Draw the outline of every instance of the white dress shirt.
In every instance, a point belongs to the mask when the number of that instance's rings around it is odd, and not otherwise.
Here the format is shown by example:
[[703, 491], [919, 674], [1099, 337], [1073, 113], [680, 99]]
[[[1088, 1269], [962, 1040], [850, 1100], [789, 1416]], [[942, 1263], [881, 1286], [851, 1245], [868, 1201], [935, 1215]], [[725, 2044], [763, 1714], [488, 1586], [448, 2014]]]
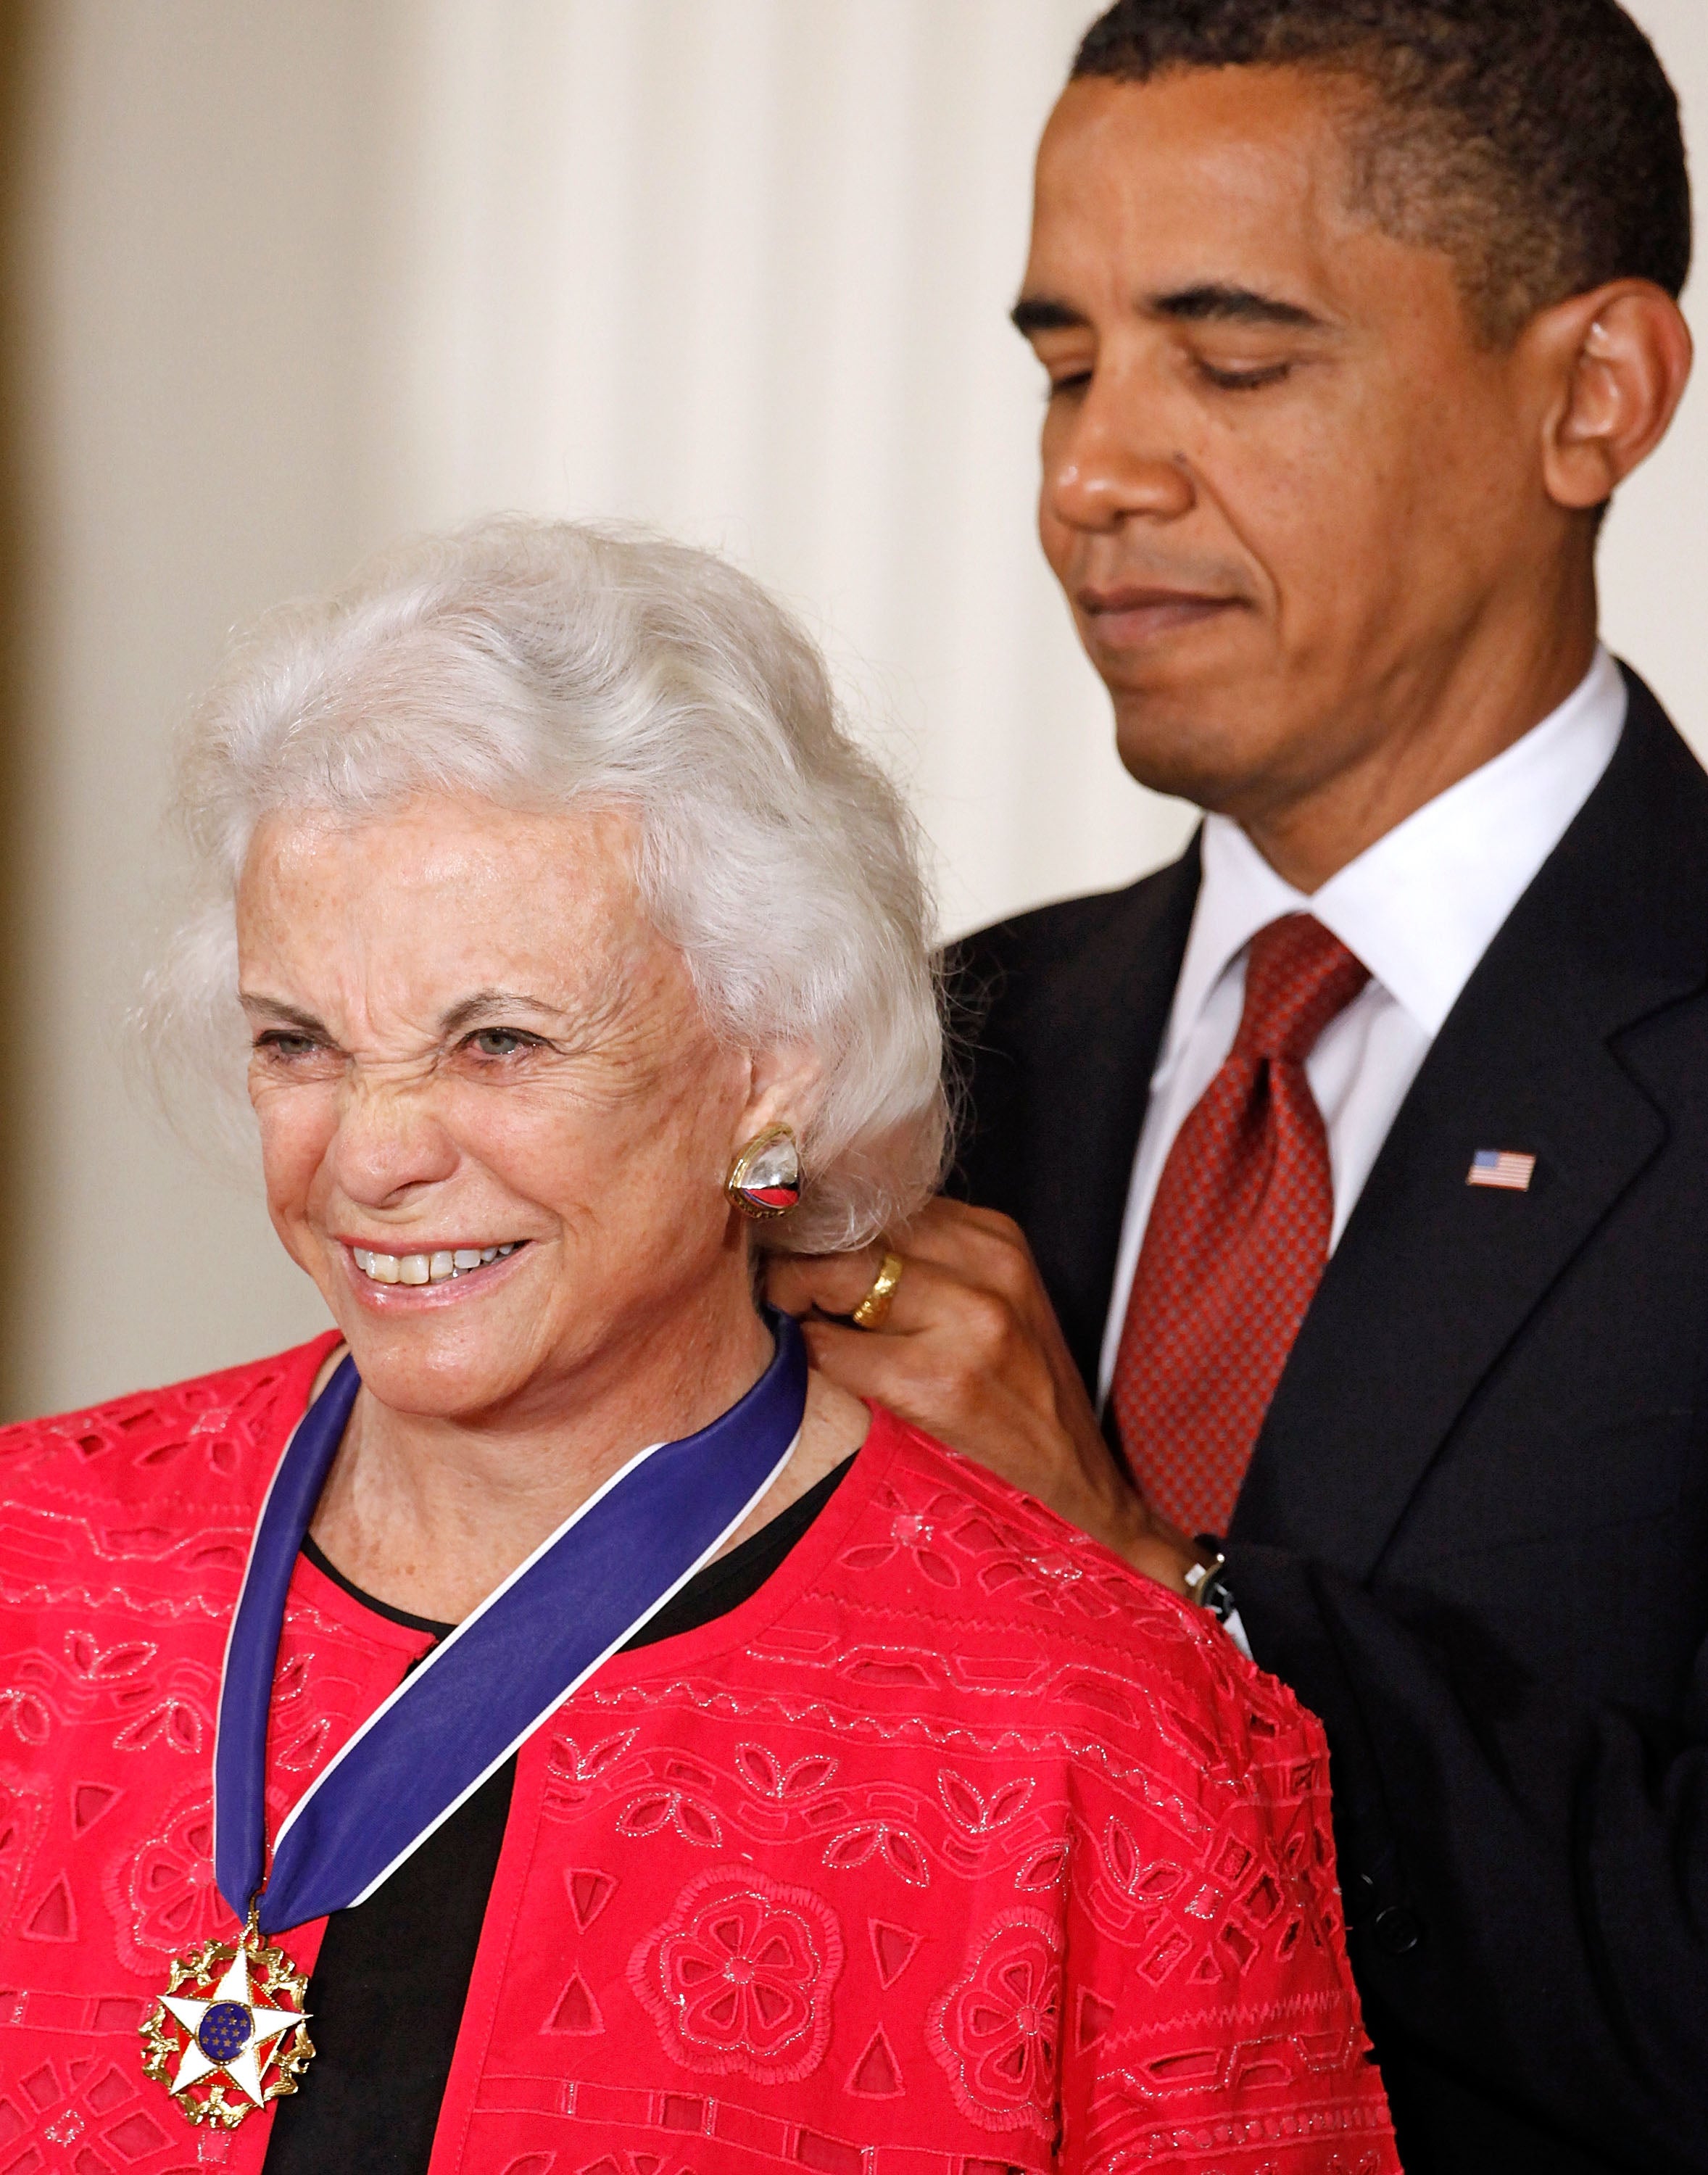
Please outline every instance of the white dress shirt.
[[1327, 1131], [1335, 1200], [1331, 1247], [1337, 1243], [1397, 1113], [1434, 1040], [1489, 945], [1607, 769], [1622, 734], [1628, 697], [1617, 665], [1599, 647], [1589, 675], [1562, 706], [1505, 752], [1429, 802], [1308, 897], [1284, 881], [1232, 821], [1212, 815], [1203, 825], [1202, 881], [1134, 1164], [1101, 1358], [1098, 1395], [1107, 1397], [1141, 1242], [1163, 1165], [1178, 1132], [1231, 1050], [1242, 1014], [1247, 949], [1253, 936], [1279, 916], [1310, 912], [1370, 969], [1369, 983], [1321, 1034], [1305, 1069]]

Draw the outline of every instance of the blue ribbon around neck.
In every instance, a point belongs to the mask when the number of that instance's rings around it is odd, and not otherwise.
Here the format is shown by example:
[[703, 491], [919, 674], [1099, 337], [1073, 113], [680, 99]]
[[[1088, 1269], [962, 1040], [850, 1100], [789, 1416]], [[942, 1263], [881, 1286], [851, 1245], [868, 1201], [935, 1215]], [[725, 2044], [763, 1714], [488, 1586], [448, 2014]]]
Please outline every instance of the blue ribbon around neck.
[[259, 1517], [227, 1647], [214, 1749], [215, 1874], [222, 1896], [241, 1920], [259, 1890], [258, 1926], [269, 1935], [365, 1900], [578, 1685], [663, 1607], [745, 1519], [785, 1464], [803, 1421], [808, 1370], [803, 1342], [792, 1320], [767, 1313], [777, 1349], [762, 1379], [729, 1410], [697, 1434], [641, 1451], [420, 1663], [324, 1769], [282, 1824], [267, 1867], [265, 1787], [268, 1722], [285, 1605], [295, 1565], [361, 1385], [353, 1361], [346, 1359], [287, 1443]]

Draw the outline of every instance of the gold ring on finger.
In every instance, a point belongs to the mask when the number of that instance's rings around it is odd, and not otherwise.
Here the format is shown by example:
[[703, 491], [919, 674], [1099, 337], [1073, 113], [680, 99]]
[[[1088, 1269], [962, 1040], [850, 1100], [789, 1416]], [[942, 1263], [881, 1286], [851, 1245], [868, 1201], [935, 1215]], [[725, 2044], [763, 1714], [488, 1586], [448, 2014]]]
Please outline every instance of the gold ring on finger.
[[905, 1265], [903, 1258], [892, 1252], [886, 1252], [872, 1284], [849, 1317], [854, 1325], [865, 1332], [880, 1331], [888, 1316]]

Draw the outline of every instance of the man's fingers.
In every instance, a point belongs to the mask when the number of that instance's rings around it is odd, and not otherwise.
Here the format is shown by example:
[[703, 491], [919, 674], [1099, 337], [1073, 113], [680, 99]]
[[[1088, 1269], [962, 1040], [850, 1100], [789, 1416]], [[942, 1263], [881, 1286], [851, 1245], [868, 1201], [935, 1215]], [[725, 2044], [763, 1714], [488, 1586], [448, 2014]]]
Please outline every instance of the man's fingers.
[[[963, 1280], [954, 1270], [913, 1256], [903, 1259], [903, 1268], [881, 1326], [875, 1331], [853, 1327], [846, 1332], [868, 1343], [897, 1346], [930, 1338], [937, 1346], [936, 1364], [946, 1373], [971, 1375], [1006, 1365], [1024, 1337], [1018, 1312], [1000, 1293]], [[773, 1303], [803, 1318], [815, 1309], [821, 1314], [847, 1316], [870, 1290], [881, 1256], [849, 1274], [845, 1266], [863, 1257], [801, 1257], [789, 1274], [773, 1272]]]
[[934, 1196], [904, 1228], [910, 1234], [934, 1230], [946, 1232], [957, 1230], [1025, 1243], [1019, 1225], [1011, 1218], [999, 1211], [968, 1204], [943, 1195]]
[[943, 1267], [919, 1256], [903, 1254], [898, 1246], [875, 1246], [855, 1254], [820, 1256], [775, 1256], [767, 1270], [767, 1291], [773, 1304], [800, 1317], [814, 1310], [825, 1315], [849, 1315], [870, 1292], [886, 1253], [895, 1251], [903, 1265], [881, 1330], [856, 1334], [908, 1335], [943, 1324], [964, 1322], [1001, 1305], [999, 1295], [968, 1283], [952, 1267]]
[[772, 1305], [798, 1317], [813, 1310], [836, 1315], [849, 1315], [870, 1290], [881, 1265], [883, 1250], [875, 1247], [851, 1254], [825, 1256], [772, 1255], [767, 1265], [767, 1292]]
[[[851, 1254], [811, 1256], [774, 1254], [767, 1265], [767, 1292], [773, 1304], [797, 1316], [812, 1310], [845, 1316], [869, 1294], [885, 1254], [892, 1250], [906, 1265], [886, 1326], [899, 1333], [930, 1326], [939, 1307], [923, 1305], [928, 1281], [940, 1304], [953, 1304], [957, 1286], [990, 1294], [1026, 1317], [1038, 1310], [1043, 1289], [1020, 1227], [1005, 1216], [939, 1197], [887, 1239]], [[901, 1292], [912, 1285], [905, 1310]]]
[[906, 1258], [930, 1261], [962, 1281], [998, 1293], [1017, 1308], [1028, 1311], [1032, 1294], [1042, 1289], [1029, 1248], [1017, 1223], [996, 1212], [974, 1209], [939, 1196], [897, 1234], [892, 1243]]
[[1012, 1251], [1025, 1256], [1028, 1245], [1018, 1224], [997, 1212], [973, 1208], [939, 1195], [897, 1231], [897, 1244], [935, 1259], [991, 1258]]
[[[1002, 1384], [968, 1368], [960, 1352], [949, 1350], [931, 1336], [901, 1336], [866, 1332], [841, 1323], [809, 1318], [800, 1325], [811, 1362], [816, 1370], [843, 1391], [884, 1407], [953, 1447], [970, 1451], [981, 1435], [977, 1418], [981, 1408], [1011, 1407]], [[982, 1462], [1003, 1470], [1002, 1430], [997, 1429], [990, 1449], [975, 1450]], [[1017, 1455], [1007, 1462], [1008, 1477], [1023, 1479], [1028, 1460]]]
[[913, 1401], [907, 1394], [900, 1340], [835, 1322], [810, 1319], [802, 1322], [802, 1332], [811, 1365], [840, 1388], [858, 1397], [868, 1398], [913, 1418], [906, 1408]]

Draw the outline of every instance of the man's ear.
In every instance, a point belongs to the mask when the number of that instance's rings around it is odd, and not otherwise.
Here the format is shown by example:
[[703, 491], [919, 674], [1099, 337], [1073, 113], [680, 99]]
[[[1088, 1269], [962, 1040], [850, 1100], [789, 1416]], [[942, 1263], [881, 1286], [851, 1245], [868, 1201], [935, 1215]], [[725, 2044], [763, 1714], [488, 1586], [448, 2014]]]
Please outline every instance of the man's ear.
[[1678, 305], [1664, 290], [1647, 281], [1618, 281], [1541, 312], [1521, 336], [1527, 365], [1536, 368], [1550, 391], [1544, 417], [1543, 475], [1548, 496], [1563, 510], [1587, 512], [1604, 505], [1621, 483], [1657, 446], [1671, 424], [1689, 378], [1694, 350], [1690, 330]]

